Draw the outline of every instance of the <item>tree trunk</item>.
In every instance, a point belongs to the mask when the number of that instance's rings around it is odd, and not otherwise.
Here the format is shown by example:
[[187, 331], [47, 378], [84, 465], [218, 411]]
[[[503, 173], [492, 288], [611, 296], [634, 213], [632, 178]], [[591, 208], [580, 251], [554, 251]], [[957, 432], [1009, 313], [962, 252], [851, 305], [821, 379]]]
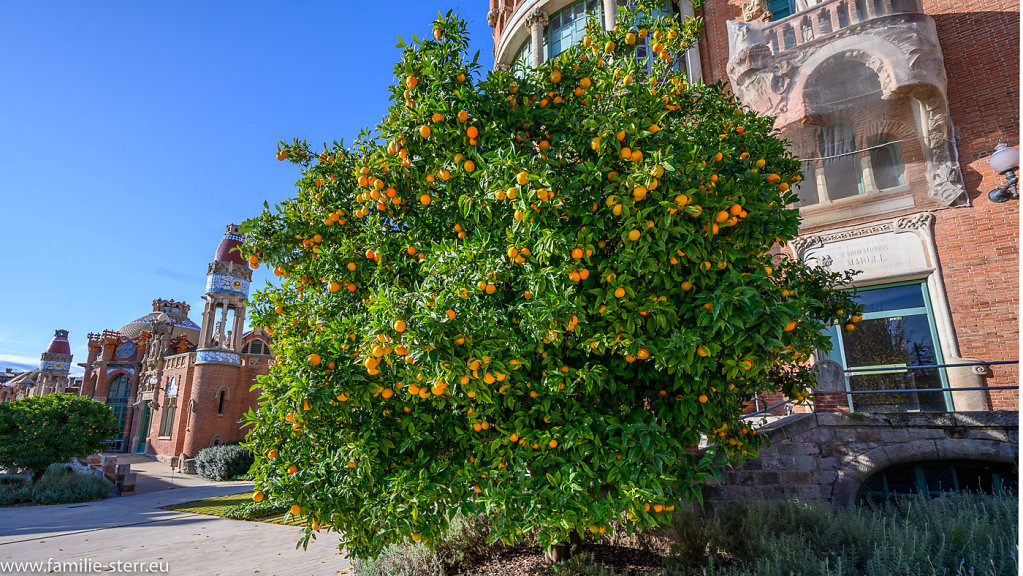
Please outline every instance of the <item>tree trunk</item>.
[[32, 470], [32, 484], [38, 483], [46, 472], [46, 468], [38, 470]]
[[574, 549], [578, 547], [582, 544], [582, 540], [577, 532], [571, 532], [568, 543], [563, 543], [552, 546], [550, 550], [546, 552], [546, 556], [549, 563], [559, 563], [568, 561], [571, 557]]

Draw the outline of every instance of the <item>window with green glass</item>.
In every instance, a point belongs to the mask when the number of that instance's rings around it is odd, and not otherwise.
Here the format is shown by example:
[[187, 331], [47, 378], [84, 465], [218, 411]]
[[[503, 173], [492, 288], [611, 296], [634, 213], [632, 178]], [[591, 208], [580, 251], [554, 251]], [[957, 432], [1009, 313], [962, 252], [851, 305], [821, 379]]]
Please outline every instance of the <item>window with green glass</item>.
[[525, 41], [517, 52], [512, 65], [513, 72], [520, 77], [524, 71], [530, 69], [532, 66], [532, 41], [530, 37], [527, 37]]
[[895, 466], [874, 474], [861, 485], [858, 494], [857, 501], [861, 503], [882, 501], [896, 495], [916, 494], [937, 497], [949, 493], [962, 492], [976, 494], [998, 495], [1015, 493], [1018, 485], [1018, 477], [1011, 465], [998, 463], [979, 461], [939, 461], [935, 462], [919, 462]]
[[772, 20], [779, 20], [795, 13], [795, 9], [794, 0], [768, 0], [768, 9], [772, 14]]
[[106, 404], [112, 411], [117, 423], [118, 433], [114, 440], [121, 440], [127, 416], [129, 393], [130, 393], [131, 381], [129, 376], [125, 374], [120, 374], [111, 381], [108, 386], [108, 391], [106, 399]]
[[549, 58], [555, 58], [573, 45], [581, 42], [584, 35], [587, 21], [591, 14], [596, 14], [598, 18], [602, 18], [602, 0], [579, 0], [554, 14], [549, 19], [547, 33], [548, 54]]
[[950, 392], [945, 391], [913, 392], [919, 389], [949, 388], [944, 368], [912, 368], [918, 366], [931, 366], [944, 364], [925, 281], [904, 283], [859, 289], [856, 299], [863, 307], [862, 319], [850, 333], [833, 326], [827, 328], [833, 347], [824, 357], [837, 362], [846, 370], [847, 390], [859, 392], [880, 391], [876, 393], [849, 394], [850, 407], [853, 411], [870, 412], [948, 411], [952, 407]]

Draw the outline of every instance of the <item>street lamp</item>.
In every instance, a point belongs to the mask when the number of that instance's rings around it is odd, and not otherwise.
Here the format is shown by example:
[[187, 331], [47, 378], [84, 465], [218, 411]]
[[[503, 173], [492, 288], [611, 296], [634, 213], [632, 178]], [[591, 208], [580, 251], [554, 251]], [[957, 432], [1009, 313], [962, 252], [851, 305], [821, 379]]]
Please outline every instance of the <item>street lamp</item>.
[[988, 196], [990, 201], [999, 203], [1018, 198], [1017, 184], [1018, 179], [1015, 173], [1019, 165], [1019, 149], [1008, 147], [1005, 143], [999, 142], [994, 152], [989, 159], [989, 163], [992, 169], [1006, 177], [1006, 185], [989, 192]]

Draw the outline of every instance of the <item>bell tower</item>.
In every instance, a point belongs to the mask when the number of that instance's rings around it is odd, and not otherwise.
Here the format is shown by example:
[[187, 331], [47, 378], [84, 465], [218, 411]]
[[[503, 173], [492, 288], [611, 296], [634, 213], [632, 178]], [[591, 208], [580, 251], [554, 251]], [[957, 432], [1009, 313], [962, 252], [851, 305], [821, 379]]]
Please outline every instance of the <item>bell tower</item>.
[[232, 356], [237, 364], [245, 318], [245, 302], [247, 298], [251, 276], [251, 271], [247, 263], [236, 249], [242, 245], [244, 239], [237, 225], [232, 224], [227, 226], [227, 230], [216, 251], [214, 261], [209, 264], [207, 278], [204, 308], [198, 346], [199, 354], [198, 363], [213, 356], [202, 352], [216, 351], [221, 352], [230, 351], [234, 354], [218, 354], [217, 358], [221, 361]]
[[72, 359], [67, 330], [58, 329], [47, 349], [41, 356], [39, 377], [30, 395], [37, 396], [65, 392], [68, 384], [68, 377]]
[[238, 251], [244, 240], [237, 225], [231, 224], [227, 229], [208, 268], [204, 307], [194, 365], [194, 371], [187, 402], [180, 405], [184, 412], [184, 437], [179, 455], [194, 457], [201, 449], [214, 444], [236, 442], [244, 438], [244, 433], [236, 426], [240, 415], [234, 412], [241, 407], [251, 405], [249, 367], [242, 363], [242, 340], [245, 321], [246, 302], [252, 273], [247, 262]]

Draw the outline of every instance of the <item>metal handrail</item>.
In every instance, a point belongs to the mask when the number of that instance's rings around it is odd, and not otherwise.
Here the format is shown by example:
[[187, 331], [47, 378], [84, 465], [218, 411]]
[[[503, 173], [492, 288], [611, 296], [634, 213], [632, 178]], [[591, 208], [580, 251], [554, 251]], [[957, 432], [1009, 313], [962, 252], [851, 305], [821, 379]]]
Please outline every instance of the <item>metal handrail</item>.
[[[939, 392], [950, 392], [996, 390], [1008, 390], [1019, 389], [1019, 384], [1009, 386], [994, 386], [951, 388], [952, 387], [916, 389], [870, 390], [848, 391], [836, 392], [840, 394], [873, 394], [896, 393]], [[945, 368], [952, 367], [1000, 365], [1018, 364], [1020, 360], [1008, 360], [1006, 361], [974, 362], [967, 363], [922, 365], [899, 367], [900, 370]], [[795, 401], [794, 399], [788, 399], [748, 414], [741, 415], [740, 420], [751, 418], [785, 406]], [[883, 368], [845, 369], [842, 372], [892, 371], [891, 367]], [[811, 392], [810, 397], [815, 396], [817, 393]]]
[[843, 370], [844, 373], [856, 372], [887, 371], [898, 370], [921, 369], [980, 366], [999, 365], [1018, 364], [1020, 360], [1010, 360], [1006, 361], [976, 362], [951, 364], [940, 364], [905, 366], [899, 366], [896, 368], [889, 367], [875, 368], [848, 368]]

